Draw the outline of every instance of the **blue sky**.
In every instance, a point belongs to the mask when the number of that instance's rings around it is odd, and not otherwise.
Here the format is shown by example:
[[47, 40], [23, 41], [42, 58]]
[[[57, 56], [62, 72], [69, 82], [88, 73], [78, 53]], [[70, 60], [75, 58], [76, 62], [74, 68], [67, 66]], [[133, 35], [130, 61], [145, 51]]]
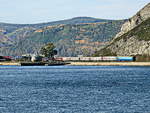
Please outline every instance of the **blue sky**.
[[0, 22], [15, 23], [23, 23], [21, 24], [27, 23], [32, 24], [30, 23], [35, 23], [48, 22], [53, 21], [66, 19], [74, 17], [83, 16], [93, 17], [105, 19], [122, 19], [131, 17], [133, 15], [148, 3], [150, 2], [150, 0], [0, 0]]

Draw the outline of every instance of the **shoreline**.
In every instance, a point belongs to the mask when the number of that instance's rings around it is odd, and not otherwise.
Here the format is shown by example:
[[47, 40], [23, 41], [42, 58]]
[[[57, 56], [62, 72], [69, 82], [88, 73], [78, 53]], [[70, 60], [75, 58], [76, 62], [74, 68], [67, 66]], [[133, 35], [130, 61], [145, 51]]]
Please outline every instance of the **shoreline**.
[[70, 65], [75, 66], [150, 66], [150, 62], [70, 62], [69, 66]]
[[20, 63], [18, 62], [0, 62], [0, 66], [20, 66]]
[[[150, 62], [68, 62], [71, 63], [66, 65], [77, 66], [150, 66]], [[0, 62], [0, 66], [21, 66], [21, 63], [19, 62]]]
[[56, 62], [57, 63], [53, 62], [55, 63], [45, 62], [0, 62], [0, 66], [56, 66], [63, 65], [67, 65], [67, 63], [66, 63], [60, 62], [62, 63], [58, 62], [60, 63]]

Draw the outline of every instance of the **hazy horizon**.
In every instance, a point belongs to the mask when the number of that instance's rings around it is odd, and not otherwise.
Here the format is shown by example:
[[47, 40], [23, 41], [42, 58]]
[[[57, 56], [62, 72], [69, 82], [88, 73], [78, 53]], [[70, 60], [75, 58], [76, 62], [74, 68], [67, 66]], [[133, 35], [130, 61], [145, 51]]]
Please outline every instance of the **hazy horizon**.
[[74, 18], [75, 17], [90, 17], [104, 19], [110, 19], [117, 20], [130, 18], [132, 16], [142, 8], [150, 1], [147, 0], [131, 0], [133, 1], [128, 0], [124, 1], [116, 0], [93, 0], [95, 1], [79, 0], [74, 1], [72, 0], [61, 0], [63, 1], [55, 0], [56, 1], [48, 0], [21, 0], [23, 1], [17, 0], [10, 1], [8, 0], [0, 0], [0, 8], [1, 6], [0, 15], [0, 22], [8, 23], [21, 24], [29, 24], [42, 23], [56, 21]]

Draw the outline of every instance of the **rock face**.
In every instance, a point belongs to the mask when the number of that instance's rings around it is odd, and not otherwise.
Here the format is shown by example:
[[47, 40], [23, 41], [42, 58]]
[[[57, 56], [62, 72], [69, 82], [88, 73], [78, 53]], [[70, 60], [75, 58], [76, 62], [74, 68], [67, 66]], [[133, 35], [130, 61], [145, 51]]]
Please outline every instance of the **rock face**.
[[131, 18], [124, 24], [123, 25], [121, 29], [121, 32], [117, 34], [115, 38], [112, 40], [108, 46], [95, 53], [94, 56], [102, 56], [100, 55], [107, 56], [115, 56], [113, 55], [122, 56], [150, 56], [150, 3], [147, 5], [142, 9], [134, 16]]
[[116, 35], [116, 37], [111, 41], [110, 45], [103, 49], [102, 52], [99, 51], [99, 55], [103, 55], [101, 53], [104, 53], [104, 51], [109, 51], [107, 52], [112, 53], [119, 56], [128, 56], [149, 55], [150, 57], [150, 3], [147, 5], [134, 16], [131, 18], [123, 25], [120, 33]]
[[149, 17], [150, 19], [150, 3], [148, 4], [135, 15], [131, 18], [124, 24], [123, 25], [121, 29], [121, 32], [117, 34], [115, 38], [113, 39], [115, 39], [121, 36], [134, 28], [139, 25], [144, 21], [148, 19]]
[[113, 52], [111, 53], [115, 53], [119, 56], [129, 56], [144, 55], [150, 55], [150, 41], [141, 40], [140, 42], [137, 38], [138, 37], [133, 36], [131, 37], [130, 38], [126, 40], [127, 39], [122, 39], [118, 41], [109, 47], [108, 48]]

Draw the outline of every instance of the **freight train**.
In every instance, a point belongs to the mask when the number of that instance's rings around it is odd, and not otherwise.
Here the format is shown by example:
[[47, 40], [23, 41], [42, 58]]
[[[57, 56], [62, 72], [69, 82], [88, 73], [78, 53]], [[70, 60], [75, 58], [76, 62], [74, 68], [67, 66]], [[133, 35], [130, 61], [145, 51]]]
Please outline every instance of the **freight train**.
[[136, 57], [132, 57], [126, 56], [122, 57], [116, 56], [104, 56], [100, 57], [59, 57], [55, 58], [56, 60], [67, 61], [116, 61], [121, 62], [126, 61], [130, 62], [128, 61], [132, 62], [130, 61], [136, 61]]

